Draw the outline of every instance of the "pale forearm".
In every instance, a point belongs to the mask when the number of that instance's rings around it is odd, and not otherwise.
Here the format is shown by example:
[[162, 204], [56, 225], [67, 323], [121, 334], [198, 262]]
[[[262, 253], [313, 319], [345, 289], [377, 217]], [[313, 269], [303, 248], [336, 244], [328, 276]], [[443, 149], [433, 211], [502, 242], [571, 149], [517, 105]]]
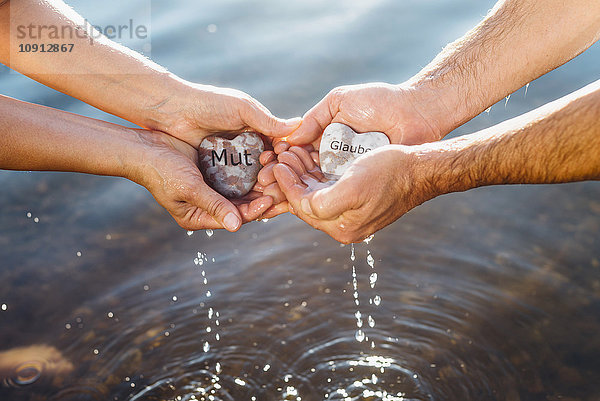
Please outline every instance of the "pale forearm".
[[[90, 36], [85, 32], [90, 30], [90, 24], [60, 0], [49, 0], [44, 2], [29, 0], [11, 1], [0, 9], [0, 62], [48, 86], [82, 100], [98, 108], [146, 128], [164, 130], [172, 113], [163, 113], [164, 107], [173, 97], [187, 90], [187, 83], [141, 55], [104, 37]], [[58, 53], [15, 53], [15, 43], [51, 43], [72, 45], [72, 52]], [[10, 41], [9, 22], [13, 27], [22, 26], [21, 32], [25, 37], [18, 40], [19, 32], [13, 31], [13, 53], [9, 52]], [[61, 30], [60, 39], [49, 38], [51, 30], [38, 28], [54, 26]]]
[[431, 183], [438, 193], [461, 191], [480, 186], [503, 184], [533, 184], [558, 183], [600, 179], [600, 103], [600, 80], [580, 90], [531, 112], [477, 133], [422, 146], [420, 156], [427, 164]]
[[441, 104], [429, 104], [430, 110], [423, 111], [437, 126], [443, 135], [482, 112], [496, 102], [531, 81], [568, 61], [592, 45], [600, 36], [600, 2], [585, 0], [564, 1], [560, 0], [507, 0], [499, 2], [484, 20], [464, 36], [448, 46], [409, 83], [420, 90], [424, 97], [433, 96], [439, 99]]
[[97, 120], [80, 116], [46, 107], [23, 102], [0, 95], [0, 169], [21, 170], [69, 171], [103, 175], [109, 175], [131, 178], [132, 167], [141, 155], [142, 145], [134, 130]]

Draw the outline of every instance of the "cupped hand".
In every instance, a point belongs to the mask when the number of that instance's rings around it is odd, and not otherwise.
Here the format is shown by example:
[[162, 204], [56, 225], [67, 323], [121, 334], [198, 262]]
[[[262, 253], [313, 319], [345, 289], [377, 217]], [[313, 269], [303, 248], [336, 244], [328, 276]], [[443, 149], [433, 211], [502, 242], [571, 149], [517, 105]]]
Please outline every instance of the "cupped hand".
[[[411, 145], [440, 140], [448, 132], [442, 132], [435, 120], [427, 118], [427, 110], [439, 100], [429, 94], [425, 95], [422, 91], [407, 84], [403, 85], [394, 85], [383, 83], [368, 83], [357, 85], [343, 86], [333, 89], [317, 104], [304, 115], [301, 126], [286, 140], [295, 145], [313, 144], [317, 150], [321, 135], [325, 128], [332, 123], [341, 123], [349, 126], [357, 132], [379, 131], [387, 134], [392, 144], [400, 144]], [[277, 138], [287, 136], [277, 134]]]
[[395, 221], [408, 211], [435, 196], [427, 176], [427, 171], [419, 166], [421, 157], [410, 146], [390, 145], [372, 151], [358, 158], [337, 182], [327, 182], [319, 170], [315, 168], [307, 151], [298, 147], [282, 152], [279, 156], [280, 162], [273, 167], [273, 173], [281, 190], [289, 203], [290, 211], [315, 228], [323, 231], [342, 243], [360, 242], [377, 231]]
[[259, 218], [274, 203], [272, 198], [253, 191], [243, 198], [230, 201], [215, 191], [206, 184], [197, 166], [198, 156], [196, 148], [182, 141], [163, 133], [143, 130], [135, 130], [144, 145], [142, 162], [133, 169], [129, 178], [147, 188], [158, 202], [168, 211], [180, 226], [188, 230], [224, 228], [230, 231], [236, 231], [242, 224]]
[[247, 131], [254, 131], [270, 137], [283, 137], [289, 135], [300, 125], [301, 119], [297, 118], [286, 120], [275, 117], [266, 107], [246, 93], [234, 89], [187, 83], [184, 90], [175, 94], [163, 104], [159, 108], [158, 112], [167, 116], [163, 118], [165, 122], [161, 130], [197, 148], [205, 137], [215, 133], [226, 132], [237, 133]]

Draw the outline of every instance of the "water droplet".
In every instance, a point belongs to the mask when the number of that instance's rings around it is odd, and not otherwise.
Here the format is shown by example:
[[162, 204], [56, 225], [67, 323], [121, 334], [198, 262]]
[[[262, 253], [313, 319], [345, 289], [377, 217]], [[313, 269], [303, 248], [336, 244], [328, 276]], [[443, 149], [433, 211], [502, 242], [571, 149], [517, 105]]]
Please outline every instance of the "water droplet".
[[76, 253], [77, 257], [81, 257], [82, 255], [83, 254], [79, 251]]
[[367, 244], [369, 244], [372, 239], [374, 238], [374, 234], [371, 235], [366, 238], [365, 238], [363, 242]]
[[209, 289], [206, 293], [206, 297], [211, 297], [211, 295], [212, 295], [210, 290]]
[[370, 275], [369, 280], [371, 288], [374, 288], [377, 281], [378, 276], [375, 272]]
[[107, 314], [108, 318], [113, 318], [114, 316], [113, 312], [109, 311]]
[[38, 217], [35, 217], [34, 220], [35, 223], [38, 223], [40, 221]]
[[208, 237], [212, 237], [212, 236], [214, 233], [212, 229], [209, 229], [205, 230], [206, 234]]
[[144, 285], [143, 287], [144, 291], [148, 291], [150, 289], [149, 285]]
[[368, 317], [368, 323], [370, 327], [374, 327], [375, 326], [375, 322], [374, 318], [370, 315]]
[[365, 337], [365, 336], [364, 332], [360, 329], [356, 331], [355, 336], [356, 341], [360, 342], [364, 341]]
[[108, 234], [105, 236], [106, 240], [111, 240], [112, 238], [111, 234]]
[[270, 369], [270, 365], [268, 364], [267, 364], [263, 367], [263, 371], [266, 372]]
[[530, 83], [527, 83], [525, 86], [525, 90], [524, 97], [526, 97], [528, 90], [528, 86], [529, 88]]
[[381, 302], [381, 297], [379, 295], [375, 295], [373, 299], [373, 303], [377, 306], [379, 306]]
[[26, 213], [27, 218], [31, 218], [32, 217], [32, 213], [31, 212], [27, 212], [27, 215]]
[[209, 308], [208, 313], [208, 318], [211, 319], [212, 319], [214, 312], [213, 308], [211, 308], [213, 307]]
[[247, 383], [243, 380], [239, 378], [235, 378], [234, 382], [240, 386], [245, 386], [246, 384]]
[[190, 236], [194, 234], [194, 231], [187, 231], [187, 235]]
[[210, 344], [207, 342], [205, 342], [203, 346], [203, 350], [204, 352], [208, 352], [210, 349]]
[[177, 302], [178, 298], [177, 296], [172, 296], [172, 300], [173, 302]]
[[94, 349], [93, 352], [96, 356], [97, 355], [99, 354], [99, 350], [98, 349]]
[[374, 259], [370, 252], [368, 252], [366, 259], [366, 260], [368, 264], [371, 268], [374, 268]]
[[218, 29], [216, 24], [209, 24], [206, 29], [208, 33], [216, 33]]
[[0, 308], [2, 311], [6, 311], [8, 309], [8, 305], [4, 303], [0, 306]]
[[219, 333], [217, 333], [215, 334], [215, 338], [218, 342], [220, 340], [220, 336]]
[[355, 251], [354, 244], [351, 244], [351, 255], [350, 257], [351, 261], [355, 261]]
[[215, 370], [216, 368], [216, 373], [219, 374], [220, 374], [222, 370], [221, 366], [219, 362], [217, 362], [216, 365]]

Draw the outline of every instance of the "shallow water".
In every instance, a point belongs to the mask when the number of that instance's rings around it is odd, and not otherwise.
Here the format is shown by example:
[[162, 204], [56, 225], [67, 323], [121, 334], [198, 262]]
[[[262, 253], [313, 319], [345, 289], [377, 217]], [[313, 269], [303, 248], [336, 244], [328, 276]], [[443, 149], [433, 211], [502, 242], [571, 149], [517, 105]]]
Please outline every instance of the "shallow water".
[[[445, 196], [425, 204], [375, 236], [371, 243], [357, 245], [354, 264], [348, 249], [290, 216], [249, 224], [236, 234], [215, 231], [211, 238], [202, 231], [189, 235], [178, 227], [145, 190], [122, 179], [58, 173], [0, 172], [0, 306], [0, 351], [42, 343], [55, 348], [61, 356], [37, 353], [17, 378], [0, 387], [1, 400], [191, 400], [195, 399], [238, 400], [599, 400], [600, 370], [600, 186], [596, 183], [488, 188]], [[374, 80], [398, 82], [409, 77], [444, 45], [474, 24], [494, 3], [474, 1], [289, 2], [282, 4], [234, 1], [207, 3], [187, 1], [153, 4], [152, 57], [187, 79], [236, 87], [248, 91], [281, 116], [299, 115], [335, 85]], [[578, 59], [512, 95], [453, 134], [467, 133], [531, 109], [597, 79], [598, 46]], [[107, 115], [5, 70], [0, 77], [4, 94], [102, 118]], [[366, 341], [356, 342], [357, 309], [361, 311]], [[373, 255], [378, 281], [371, 289], [367, 250]], [[356, 267], [360, 306], [353, 301], [352, 264]], [[98, 7], [98, 17], [110, 21], [112, 11]], [[43, 372], [33, 384], [25, 384], [39, 369]], [[368, 302], [376, 295], [382, 296], [379, 307]], [[70, 363], [74, 369], [51, 374]], [[371, 328], [366, 319], [370, 314], [376, 323]], [[207, 25], [214, 24], [217, 32], [208, 33]]]

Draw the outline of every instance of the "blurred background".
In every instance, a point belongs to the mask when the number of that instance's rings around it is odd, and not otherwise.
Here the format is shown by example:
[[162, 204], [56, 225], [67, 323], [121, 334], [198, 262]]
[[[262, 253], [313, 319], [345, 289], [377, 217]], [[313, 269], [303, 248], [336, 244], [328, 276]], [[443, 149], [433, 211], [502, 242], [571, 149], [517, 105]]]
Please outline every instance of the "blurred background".
[[[0, 364], [2, 400], [530, 400], [600, 400], [600, 185], [592, 182], [550, 186], [493, 187], [440, 197], [414, 210], [381, 232], [369, 243], [345, 247], [289, 215], [244, 226], [239, 233], [205, 232], [187, 233], [178, 226], [145, 189], [123, 179], [67, 173], [0, 172]], [[130, 15], [150, 20], [151, 41], [139, 47], [152, 59], [187, 80], [245, 90], [283, 118], [301, 115], [337, 85], [375, 81], [400, 83], [419, 71], [447, 44], [475, 25], [495, 3], [481, 0], [267, 1], [132, 1], [116, 6], [80, 0], [67, 2], [94, 24], [106, 25]], [[538, 107], [598, 79], [599, 48], [597, 44], [573, 61], [537, 80], [452, 133], [462, 136]], [[0, 66], [0, 88], [4, 95], [118, 123], [124, 122]], [[359, 306], [354, 302], [353, 269], [356, 273]]]

